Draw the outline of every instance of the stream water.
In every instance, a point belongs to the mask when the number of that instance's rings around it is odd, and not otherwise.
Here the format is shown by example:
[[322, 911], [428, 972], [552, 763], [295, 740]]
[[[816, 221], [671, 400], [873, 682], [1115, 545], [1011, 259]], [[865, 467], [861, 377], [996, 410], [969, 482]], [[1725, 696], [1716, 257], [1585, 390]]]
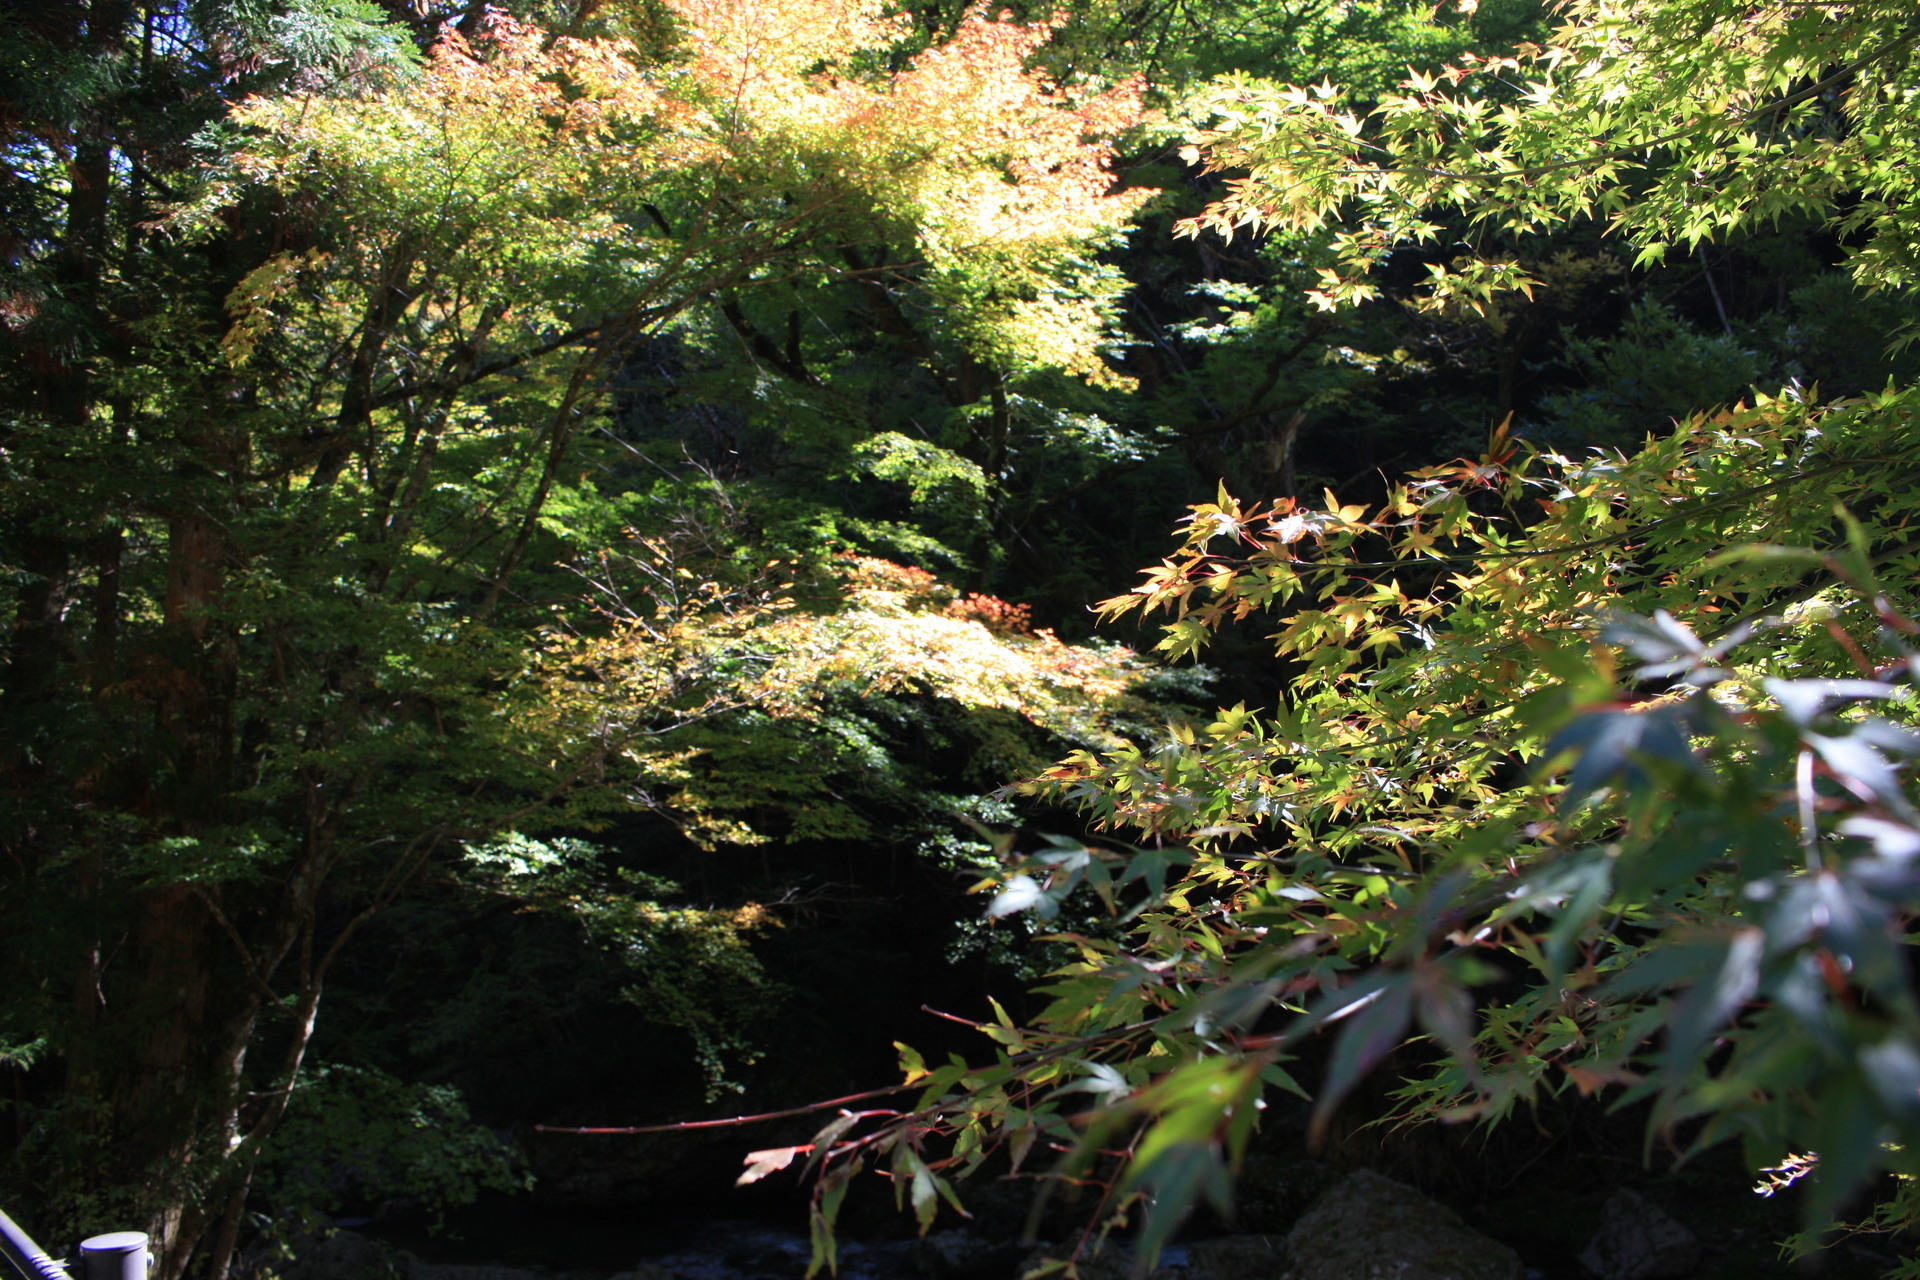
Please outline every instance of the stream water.
[[[802, 1207], [763, 1199], [759, 1216], [715, 1215], [709, 1203], [586, 1210], [504, 1198], [457, 1214], [436, 1230], [420, 1219], [377, 1223], [343, 1218], [339, 1224], [414, 1257], [408, 1280], [803, 1280], [811, 1254]], [[1025, 1250], [986, 1232], [937, 1233], [927, 1242], [914, 1237], [910, 1222], [883, 1212], [891, 1207], [881, 1203], [848, 1224], [839, 1237], [838, 1256], [840, 1280], [996, 1280], [1017, 1275]], [[1713, 1229], [1705, 1256], [1685, 1280], [1749, 1280], [1805, 1274], [1780, 1260], [1770, 1232], [1752, 1225], [1739, 1230]], [[1893, 1260], [1892, 1254], [1843, 1248], [1823, 1259], [1822, 1280], [1876, 1280]], [[1567, 1248], [1524, 1256], [1526, 1280], [1591, 1280]], [[1160, 1280], [1178, 1280], [1189, 1260], [1187, 1248], [1173, 1246], [1163, 1256]], [[996, 1255], [985, 1266], [982, 1249]]]
[[[570, 1278], [623, 1276], [627, 1280], [802, 1280], [811, 1254], [804, 1223], [784, 1214], [762, 1219], [711, 1216], [669, 1209], [646, 1212], [629, 1209], [574, 1211], [503, 1204], [484, 1214], [462, 1214], [437, 1231], [420, 1223], [376, 1224], [348, 1219], [338, 1225], [359, 1230], [426, 1263], [426, 1280], [459, 1280], [479, 1273], [447, 1271], [434, 1276], [440, 1267], [477, 1267], [534, 1271]], [[853, 1280], [927, 1280], [910, 1258], [917, 1243], [913, 1238], [867, 1240], [845, 1236], [838, 1243], [840, 1276]]]

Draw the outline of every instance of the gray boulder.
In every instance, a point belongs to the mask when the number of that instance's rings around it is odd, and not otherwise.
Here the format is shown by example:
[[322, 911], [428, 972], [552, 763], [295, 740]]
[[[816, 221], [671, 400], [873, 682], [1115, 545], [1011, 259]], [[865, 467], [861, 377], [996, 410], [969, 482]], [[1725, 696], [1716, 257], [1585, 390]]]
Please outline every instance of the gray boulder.
[[1287, 1238], [1285, 1280], [1523, 1280], [1522, 1263], [1511, 1248], [1468, 1227], [1454, 1212], [1419, 1192], [1367, 1169], [1353, 1172], [1326, 1192], [1296, 1225]]
[[1621, 1189], [1612, 1193], [1604, 1204], [1602, 1225], [1578, 1259], [1583, 1267], [1598, 1280], [1675, 1280], [1690, 1275], [1702, 1261], [1702, 1243], [1696, 1235], [1659, 1207], [1631, 1190]]

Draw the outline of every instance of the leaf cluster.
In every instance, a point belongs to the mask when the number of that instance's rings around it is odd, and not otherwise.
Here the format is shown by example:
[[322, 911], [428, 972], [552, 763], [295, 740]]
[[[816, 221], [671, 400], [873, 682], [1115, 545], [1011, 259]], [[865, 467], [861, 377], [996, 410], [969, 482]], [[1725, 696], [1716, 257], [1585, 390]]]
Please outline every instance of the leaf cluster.
[[1294, 670], [1286, 705], [1264, 714], [1236, 707], [1152, 745], [1076, 753], [1018, 789], [1080, 806], [1094, 822], [1183, 850], [1100, 851], [1064, 844], [1009, 867], [991, 911], [1050, 914], [1080, 885], [1120, 912], [1120, 887], [1142, 885], [1123, 939], [1073, 938], [1082, 955], [1041, 988], [1053, 1001], [1026, 1027], [988, 1030], [1008, 1048], [994, 1068], [951, 1068], [911, 1117], [839, 1141], [849, 1161], [938, 1131], [962, 1154], [1030, 1143], [1035, 1125], [1078, 1177], [1116, 1156], [1105, 1212], [1138, 1206], [1149, 1252], [1199, 1200], [1223, 1203], [1266, 1085], [1298, 1089], [1282, 1065], [1319, 1035], [1331, 1043], [1315, 1098], [1314, 1133], [1365, 1074], [1411, 1043], [1432, 1047], [1399, 1094], [1404, 1118], [1495, 1121], [1569, 1090], [1652, 1102], [1650, 1125], [1696, 1149], [1737, 1137], [1756, 1167], [1817, 1151], [1809, 1220], [1820, 1223], [1876, 1168], [1904, 1169], [1920, 1084], [1920, 1014], [1904, 949], [1917, 894], [1910, 863], [1920, 839], [1911, 787], [1915, 547], [1902, 532], [1914, 515], [1911, 392], [1822, 406], [1787, 397], [1696, 420], [1633, 453], [1570, 459], [1497, 436], [1484, 456], [1417, 473], [1374, 510], [1337, 502], [1246, 507], [1226, 495], [1193, 509], [1182, 547], [1104, 611], [1162, 614], [1165, 650], [1188, 655], [1229, 621], [1271, 618], [1274, 652]]

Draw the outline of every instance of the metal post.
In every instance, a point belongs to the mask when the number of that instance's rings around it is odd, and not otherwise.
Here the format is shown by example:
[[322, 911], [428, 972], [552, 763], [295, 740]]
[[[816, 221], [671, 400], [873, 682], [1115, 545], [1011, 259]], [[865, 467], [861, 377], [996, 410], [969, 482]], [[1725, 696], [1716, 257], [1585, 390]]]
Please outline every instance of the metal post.
[[0, 1211], [0, 1253], [18, 1269], [27, 1280], [71, 1280], [67, 1272], [38, 1246], [27, 1233]]
[[126, 1231], [98, 1235], [83, 1241], [79, 1248], [82, 1280], [148, 1280], [148, 1271], [151, 1264], [148, 1234], [140, 1232]]

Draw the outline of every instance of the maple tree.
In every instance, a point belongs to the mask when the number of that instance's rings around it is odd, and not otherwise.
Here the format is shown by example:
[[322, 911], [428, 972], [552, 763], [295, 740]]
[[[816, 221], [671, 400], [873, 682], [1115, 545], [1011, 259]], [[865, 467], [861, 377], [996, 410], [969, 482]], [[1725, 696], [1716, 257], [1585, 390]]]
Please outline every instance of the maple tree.
[[[1269, 1089], [1311, 1096], [1314, 1137], [1365, 1074], [1395, 1056], [1402, 1118], [1493, 1123], [1563, 1092], [1650, 1103], [1650, 1124], [1695, 1150], [1737, 1138], [1751, 1167], [1807, 1184], [1805, 1250], [1876, 1171], [1900, 1175], [1869, 1225], [1891, 1230], [1913, 1221], [1920, 1015], [1905, 949], [1916, 897], [1913, 680], [1912, 389], [1829, 402], [1792, 388], [1688, 419], [1634, 449], [1568, 457], [1495, 431], [1484, 455], [1416, 472], [1377, 503], [1218, 500], [1192, 507], [1181, 547], [1102, 612], [1166, 614], [1162, 651], [1190, 656], [1232, 624], [1264, 621], [1292, 679], [1275, 709], [1235, 707], [1148, 744], [1074, 754], [1018, 789], [1083, 808], [1096, 825], [1145, 846], [1062, 840], [1007, 867], [988, 913], [1057, 916], [1071, 894], [1088, 891], [1130, 926], [1124, 937], [1063, 931], [1071, 956], [1038, 991], [1050, 1001], [1028, 1026], [1002, 1016], [981, 1029], [1002, 1047], [988, 1065], [903, 1063], [919, 1101], [907, 1112], [844, 1117], [815, 1138], [817, 1261], [832, 1261], [831, 1224], [849, 1177], [880, 1162], [928, 1222], [957, 1178], [1004, 1154], [1019, 1168], [1052, 1147], [1061, 1173], [1100, 1180], [1107, 1223], [1138, 1222], [1148, 1263], [1197, 1203], [1224, 1208]], [[1420, 254], [1413, 306], [1488, 312], [1537, 282], [1517, 253], [1529, 240], [1595, 217], [1652, 263], [1666, 251], [1797, 213], [1826, 220], [1863, 287], [1909, 291], [1912, 177], [1901, 163], [1915, 68], [1911, 15], [1886, 4], [1760, 6], [1598, 0], [1567, 5], [1550, 37], [1510, 55], [1470, 56], [1375, 97], [1229, 77], [1199, 96], [1215, 120], [1196, 154], [1228, 175], [1228, 194], [1186, 225], [1189, 234], [1287, 230], [1315, 245], [1316, 305], [1331, 312], [1379, 296], [1381, 269]], [[1316, 1034], [1328, 1039], [1322, 1078], [1296, 1080], [1287, 1066]]]
[[[1480, 300], [1533, 283], [1511, 258], [1517, 242], [1590, 217], [1635, 247], [1641, 265], [1661, 261], [1673, 248], [1798, 216], [1822, 219], [1844, 240], [1854, 277], [1869, 288], [1911, 288], [1912, 228], [1905, 198], [1913, 35], [1901, 6], [1876, 4], [1761, 5], [1739, 22], [1717, 5], [1609, 0], [1568, 6], [1549, 38], [1506, 54], [1470, 55], [1433, 74], [1417, 74], [1372, 104], [1331, 83], [1303, 87], [1227, 77], [1200, 97], [1218, 124], [1194, 143], [1212, 165], [1246, 173], [1187, 230], [1325, 226], [1334, 231], [1318, 297], [1327, 305], [1372, 296], [1368, 274], [1396, 247], [1431, 246], [1431, 299]], [[1442, 216], [1463, 213], [1471, 231], [1461, 242], [1441, 245]]]
[[[1502, 441], [1485, 457], [1418, 473], [1375, 511], [1355, 505], [1244, 507], [1226, 496], [1195, 508], [1182, 548], [1106, 612], [1169, 611], [1162, 648], [1189, 654], [1231, 619], [1280, 613], [1274, 648], [1296, 671], [1284, 705], [1263, 713], [1236, 706], [1148, 745], [1077, 752], [1018, 790], [1077, 805], [1128, 843], [1059, 840], [1003, 869], [989, 913], [1058, 917], [1073, 894], [1089, 892], [1131, 927], [1122, 939], [1069, 928], [1056, 935], [1072, 955], [1038, 990], [1049, 1002], [1027, 1026], [1002, 1017], [981, 1029], [1003, 1047], [992, 1064], [931, 1066], [906, 1053], [912, 1108], [836, 1123], [816, 1138], [818, 1258], [832, 1260], [831, 1223], [849, 1177], [881, 1162], [929, 1222], [951, 1181], [999, 1157], [1102, 1180], [1102, 1218], [1137, 1222], [1149, 1257], [1202, 1200], [1223, 1210], [1269, 1089], [1311, 1097], [1316, 1135], [1363, 1075], [1395, 1056], [1401, 1118], [1494, 1123], [1569, 1091], [1651, 1101], [1650, 1121], [1696, 1150], [1737, 1138], [1753, 1167], [1810, 1176], [1805, 1250], [1873, 1170], [1909, 1178], [1920, 1010], [1903, 953], [1920, 825], [1904, 774], [1920, 743], [1911, 726], [1914, 547], [1899, 531], [1911, 502], [1913, 392], [1824, 406], [1786, 398], [1690, 422], [1635, 454], [1576, 460]], [[1316, 1032], [1332, 1038], [1320, 1081], [1289, 1070]], [[1913, 1212], [1910, 1180], [1875, 1225], [1897, 1230]]]
[[[753, 592], [674, 605], [657, 636], [579, 608], [580, 580], [560, 568], [619, 541], [641, 499], [621, 474], [611, 381], [635, 345], [723, 298], [850, 267], [840, 250], [875, 226], [914, 256], [866, 275], [918, 289], [968, 345], [1097, 378], [1111, 289], [1091, 252], [1117, 234], [1139, 198], [1106, 191], [1104, 137], [1138, 114], [1132, 88], [1065, 96], [1022, 65], [1046, 31], [980, 17], [893, 68], [884, 55], [901, 32], [874, 5], [681, 3], [664, 31], [629, 13], [633, 37], [546, 30], [483, 5], [401, 27], [370, 3], [315, 0], [268, 9], [255, 5], [50, 7], [8, 55], [9, 85], [57, 70], [49, 92], [10, 97], [4, 199], [26, 214], [7, 247], [5, 471], [8, 646], [4, 693], [8, 989], [36, 994], [7, 1010], [5, 1060], [33, 1086], [8, 1163], [50, 1215], [152, 1226], [166, 1277], [197, 1262], [222, 1275], [233, 1257], [254, 1167], [300, 1080], [330, 973], [362, 925], [426, 879], [470, 877], [553, 901], [536, 858], [483, 856], [525, 825], [594, 824], [675, 767], [663, 741], [744, 700], [724, 639], [779, 614]], [[980, 654], [1012, 649], [1004, 696], [979, 677], [954, 695], [1065, 723], [1071, 701], [1045, 668], [1077, 659], [1063, 645], [928, 614]], [[727, 961], [751, 919], [642, 904], [599, 921]], [[897, 618], [849, 613], [839, 651], [922, 644]], [[667, 1019], [702, 1036], [705, 1014], [665, 984], [656, 991]]]
[[[924, 311], [910, 288], [802, 287], [743, 299], [678, 370], [702, 375], [697, 393], [676, 382], [660, 393], [724, 405], [730, 442], [742, 441], [740, 469], [797, 493], [792, 474], [807, 467], [826, 493], [817, 518], [851, 531], [856, 514], [875, 552], [951, 563], [974, 588], [1013, 590], [1066, 625], [1117, 573], [1127, 571], [1194, 483], [1208, 491], [1222, 474], [1249, 491], [1314, 482], [1319, 442], [1357, 429], [1376, 368], [1404, 338], [1385, 338], [1374, 321], [1323, 325], [1300, 304], [1291, 250], [1222, 254], [1166, 238], [1165, 224], [1201, 203], [1205, 185], [1176, 160], [1172, 143], [1188, 126], [1177, 97], [1198, 64], [1213, 68], [1243, 57], [1284, 74], [1315, 68], [1382, 84], [1409, 59], [1432, 66], [1499, 23], [1436, 22], [1426, 6], [1387, 3], [1347, 6], [1249, 4], [1206, 14], [1175, 6], [1079, 4], [1033, 57], [1064, 84], [1148, 68], [1150, 98], [1169, 106], [1130, 139], [1118, 177], [1142, 203], [1143, 230], [1100, 259], [1130, 285], [1113, 357], [1122, 377], [1079, 386], [1044, 369], [959, 348], [950, 327]], [[943, 32], [964, 25], [965, 7], [918, 6], [919, 21]], [[890, 269], [900, 246], [860, 245], [860, 262]], [[852, 331], [863, 335], [848, 351], [831, 335]], [[1295, 468], [1295, 442], [1305, 440], [1310, 460]], [[1139, 513], [1116, 537], [1115, 512]]]
[[[1300, 1036], [1324, 1024], [1334, 1045], [1321, 1116], [1390, 1045], [1415, 1064], [1407, 1113], [1493, 1119], [1554, 1091], [1639, 1088], [1667, 1120], [1746, 1128], [1756, 1162], [1818, 1151], [1819, 1206], [1872, 1167], [1903, 1168], [1912, 1014], [1889, 934], [1904, 926], [1903, 661], [1908, 394], [1827, 403], [1795, 391], [1599, 460], [1510, 440], [1369, 498], [1306, 499], [1400, 431], [1424, 457], [1460, 403], [1524, 412], [1536, 334], [1627, 275], [1606, 241], [1693, 249], [1721, 328], [1698, 330], [1669, 292], [1550, 348], [1606, 385], [1552, 409], [1551, 428], [1620, 442], [1696, 395], [1731, 398], [1808, 342], [1738, 335], [1696, 239], [1798, 217], [1831, 233], [1883, 294], [1907, 287], [1910, 33], [1898, 6], [1584, 3], [1544, 26], [1531, 6], [1080, 4], [1070, 17], [816, 0], [531, 5], [95, 1], [44, 6], [0, 52], [3, 597], [12, 622], [0, 692], [4, 944], [0, 1063], [19, 1086], [8, 1173], [60, 1223], [155, 1223], [169, 1275], [232, 1258], [256, 1166], [292, 1197], [300, 1167], [271, 1146], [283, 1118], [316, 1150], [348, 1149], [315, 1115], [356, 1090], [458, 1122], [457, 1098], [312, 1055], [324, 995], [365, 924], [418, 889], [482, 893], [570, 921], [595, 948], [640, 956], [623, 988], [726, 1089], [774, 989], [755, 954], [776, 915], [751, 901], [703, 904], [594, 845], [595, 830], [645, 809], [717, 862], [780, 842], [887, 846], [996, 890], [992, 910], [1070, 933], [1036, 1025], [985, 1024], [1007, 1054], [983, 1070], [906, 1058], [918, 1111], [858, 1117], [820, 1139], [819, 1250], [855, 1162], [886, 1161], [923, 1222], [986, 1153], [1132, 1151], [1107, 1200], [1163, 1240], [1185, 1205], [1215, 1197]], [[1088, 584], [1180, 490], [1178, 460], [1279, 501], [1200, 503], [1181, 546], [1108, 619], [1171, 611], [1164, 652], [1180, 659], [1276, 615], [1287, 703], [1160, 727], [1135, 653], [1063, 641]], [[1013, 777], [1146, 848], [1063, 839], [1005, 868], [971, 822], [1012, 822], [1014, 797], [973, 794]], [[1823, 329], [1857, 390], [1899, 366], [1860, 355], [1898, 301], [1857, 299], [1818, 276]], [[1479, 397], [1383, 409], [1380, 387], [1425, 365], [1490, 371]], [[1153, 149], [1187, 128], [1227, 193]], [[459, 1177], [410, 1149], [409, 1176], [451, 1198]], [[466, 1134], [446, 1150], [495, 1179], [498, 1153]], [[1732, 649], [1721, 627], [1746, 613], [1782, 623]], [[1124, 232], [1198, 213], [1178, 244]], [[1774, 859], [1731, 857], [1725, 829]]]

